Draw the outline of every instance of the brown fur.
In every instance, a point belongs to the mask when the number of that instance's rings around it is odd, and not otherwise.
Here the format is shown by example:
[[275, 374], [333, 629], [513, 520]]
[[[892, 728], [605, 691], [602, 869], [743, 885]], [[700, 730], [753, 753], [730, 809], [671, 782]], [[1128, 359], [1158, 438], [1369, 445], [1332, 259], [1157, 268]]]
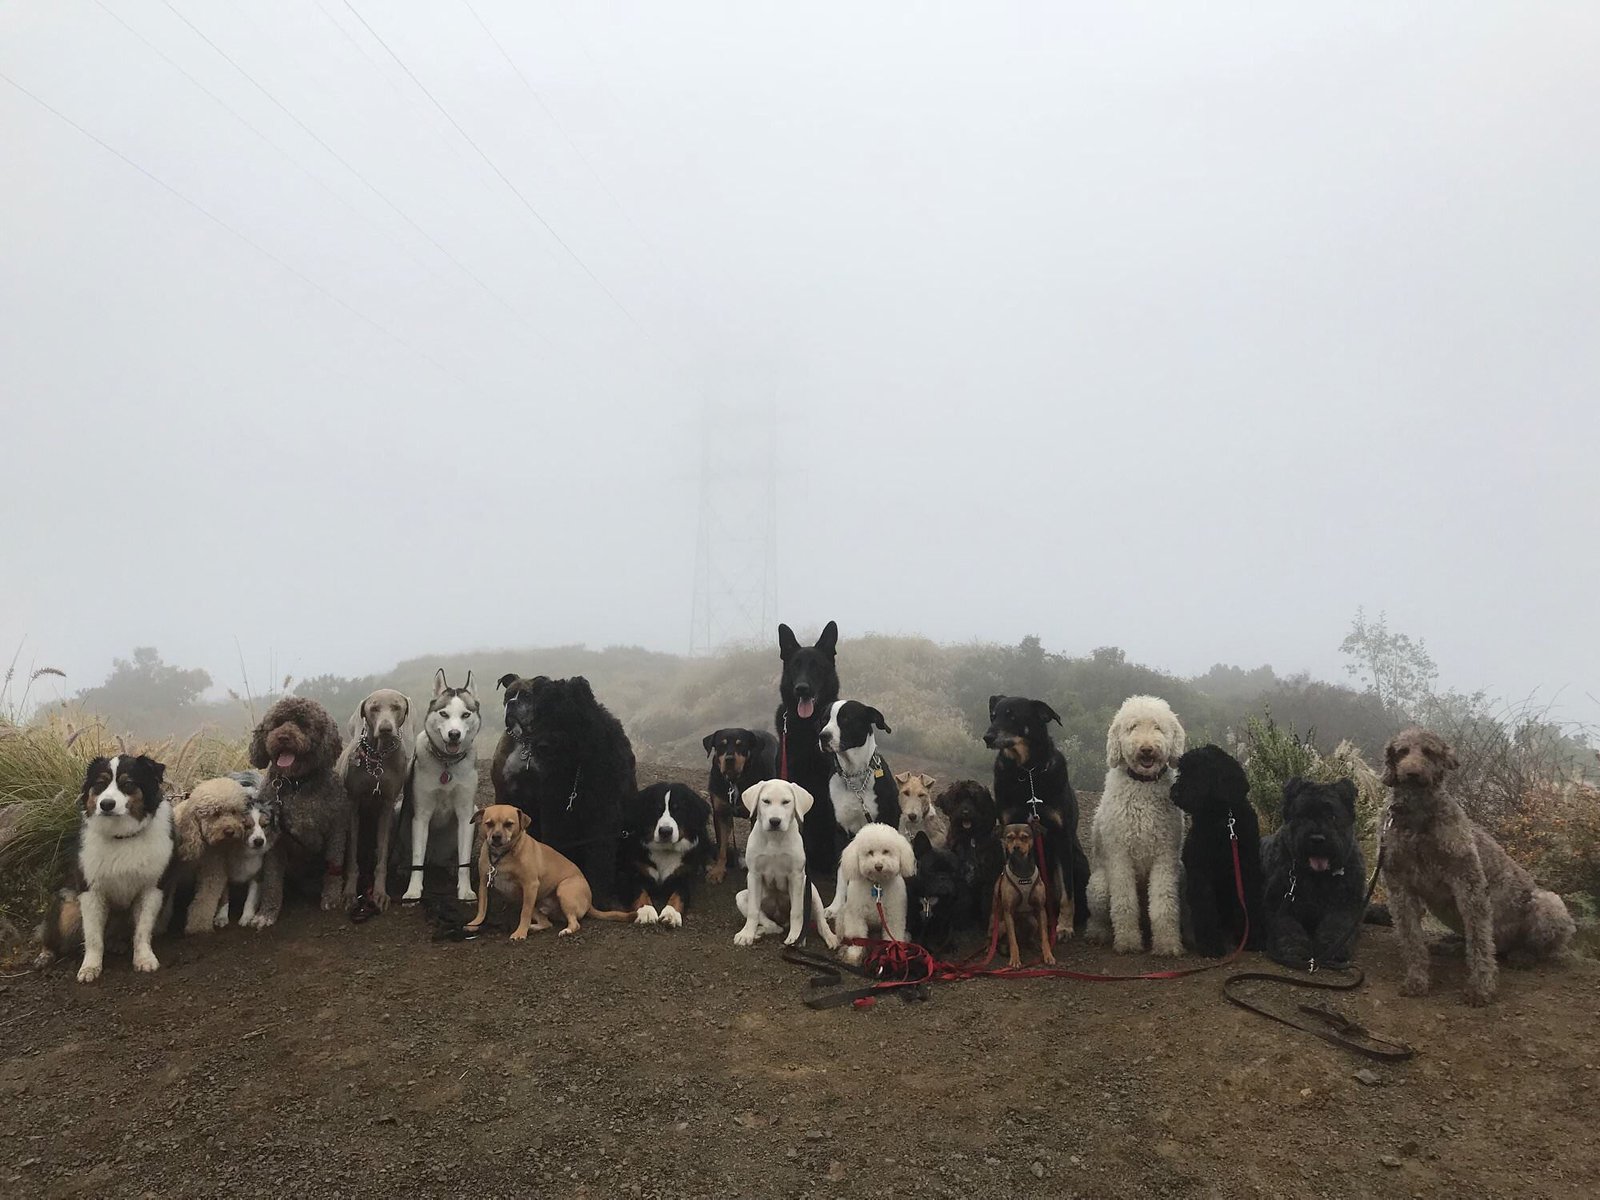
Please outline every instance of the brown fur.
[[944, 846], [949, 836], [949, 818], [934, 804], [933, 789], [937, 782], [935, 778], [922, 773], [902, 772], [894, 776], [898, 788], [901, 816], [899, 829], [909, 840], [919, 832], [925, 832], [934, 846]]
[[552, 927], [545, 915], [559, 910], [568, 923], [557, 934], [564, 937], [578, 931], [582, 917], [631, 923], [635, 916], [630, 912], [614, 912], [593, 909], [591, 888], [579, 868], [562, 854], [534, 839], [528, 832], [529, 816], [510, 805], [496, 804], [479, 810], [472, 816], [482, 835], [479, 857], [478, 909], [466, 929], [478, 930], [486, 920], [491, 887], [517, 891], [520, 904], [520, 919], [509, 940], [525, 940], [529, 932], [538, 932]]
[[337, 772], [343, 784], [350, 807], [344, 871], [343, 900], [348, 905], [357, 898], [360, 876], [358, 856], [363, 825], [373, 828], [374, 865], [370, 899], [380, 912], [388, 906], [387, 877], [390, 842], [409, 771], [414, 741], [408, 726], [410, 700], [395, 689], [378, 689], [364, 698], [350, 722], [352, 740], [342, 750]]
[[[283, 834], [264, 866], [258, 914], [272, 922], [281, 912], [285, 867], [307, 875], [315, 868], [322, 877], [321, 905], [324, 910], [337, 909], [341, 899], [344, 856], [349, 827], [349, 801], [335, 769], [343, 747], [336, 724], [321, 703], [298, 697], [286, 697], [275, 703], [252, 733], [249, 750], [251, 765], [266, 771], [261, 794], [263, 799], [277, 798], [282, 804]], [[295, 760], [283, 769], [276, 764], [279, 754], [293, 752]]]
[[1044, 876], [1038, 869], [1031, 826], [1024, 824], [1005, 825], [1002, 839], [1007, 865], [1020, 876], [1019, 864], [1026, 864], [1031, 871], [1031, 883], [1020, 889], [1007, 871], [1003, 870], [996, 884], [995, 901], [996, 910], [1001, 916], [1009, 947], [1009, 967], [1016, 968], [1022, 965], [1016, 919], [1019, 914], [1032, 921], [1039, 934], [1042, 960], [1047, 965], [1055, 965], [1056, 960], [1051, 949], [1047, 916]]
[[1444, 788], [1446, 778], [1459, 764], [1450, 747], [1436, 734], [1413, 726], [1396, 735], [1385, 748], [1384, 783], [1392, 789], [1383, 841], [1384, 878], [1406, 967], [1402, 993], [1421, 996], [1429, 991], [1429, 950], [1420, 924], [1424, 908], [1466, 937], [1468, 973], [1464, 999], [1473, 1006], [1489, 1003], [1495, 996], [1497, 981], [1496, 953], [1506, 954], [1513, 965], [1523, 965], [1563, 952], [1576, 929], [1560, 897], [1538, 888], [1530, 876], [1489, 835], [1470, 820], [1459, 802]]
[[236, 779], [222, 777], [201, 782], [174, 804], [174, 820], [177, 840], [176, 854], [182, 865], [179, 870], [194, 877], [195, 895], [189, 906], [185, 928], [187, 934], [211, 933], [214, 927], [213, 919], [228, 886], [227, 863], [230, 847], [244, 837], [248, 824], [249, 795]]

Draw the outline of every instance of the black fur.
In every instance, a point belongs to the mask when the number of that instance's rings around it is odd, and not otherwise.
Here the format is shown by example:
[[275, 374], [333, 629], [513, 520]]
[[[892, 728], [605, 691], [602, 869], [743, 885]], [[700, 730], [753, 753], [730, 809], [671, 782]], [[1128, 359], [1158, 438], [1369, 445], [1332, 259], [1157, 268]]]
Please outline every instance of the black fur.
[[907, 880], [908, 898], [907, 924], [909, 939], [936, 954], [944, 954], [954, 945], [959, 929], [975, 924], [970, 882], [963, 864], [951, 850], [934, 847], [925, 832], [919, 832], [913, 840], [917, 863], [917, 873]]
[[635, 755], [620, 722], [597, 701], [586, 678], [579, 676], [563, 680], [535, 679], [512, 702], [518, 706], [518, 724], [532, 755], [533, 769], [520, 775], [507, 800], [529, 815], [532, 835], [570, 858], [583, 871], [599, 907], [614, 907], [616, 858], [624, 803], [637, 793]]
[[[640, 791], [624, 803], [624, 826], [617, 860], [617, 889], [625, 906], [631, 905], [643, 894], [652, 906], [660, 909], [673, 894], [678, 895], [687, 911], [693, 887], [702, 874], [715, 846], [711, 831], [711, 806], [694, 788], [682, 783], [657, 783]], [[661, 817], [665, 806], [677, 828], [679, 844], [692, 844], [666, 876], [658, 877], [654, 867]]]
[[[1074, 898], [1074, 929], [1081, 932], [1088, 920], [1087, 887], [1089, 864], [1079, 838], [1079, 805], [1069, 780], [1066, 761], [1047, 730], [1049, 721], [1060, 723], [1060, 717], [1043, 701], [998, 695], [989, 697], [990, 726], [984, 737], [985, 746], [997, 750], [994, 766], [994, 795], [1000, 824], [1027, 823], [1037, 810], [1042, 832], [1046, 875], [1056, 903], [1067, 893]], [[1025, 761], [1019, 764], [1012, 753], [1025, 751]]]
[[[1188, 750], [1177, 762], [1177, 776], [1171, 789], [1171, 801], [1192, 818], [1182, 853], [1185, 881], [1184, 903], [1191, 923], [1191, 949], [1215, 958], [1238, 948], [1248, 914], [1249, 948], [1254, 949], [1265, 943], [1262, 915], [1259, 821], [1248, 799], [1248, 780], [1242, 767], [1229, 753], [1213, 744]], [[1229, 822], [1232, 817], [1245, 899], [1243, 908], [1239, 903]]]
[[987, 932], [994, 889], [1002, 870], [1004, 856], [996, 820], [996, 805], [988, 789], [976, 781], [966, 780], [951, 785], [935, 798], [934, 805], [950, 819], [947, 848], [956, 858], [969, 891], [966, 921]]
[[[830, 776], [830, 790], [824, 793], [831, 807], [831, 776], [841, 773], [837, 752], [857, 749], [865, 745], [875, 729], [888, 733], [892, 732], [880, 711], [874, 707], [853, 700], [844, 702], [838, 709], [839, 738], [836, 745], [824, 740], [821, 748], [833, 761], [833, 770]], [[874, 753], [868, 768], [873, 772], [871, 784], [873, 796], [868, 819], [898, 828], [900, 817], [899, 790], [892, 771], [881, 753]], [[841, 827], [839, 851], [848, 841], [848, 834]]]
[[[719, 851], [724, 828], [731, 833], [733, 817], [746, 817], [741, 798], [744, 790], [774, 777], [777, 769], [777, 738], [772, 734], [740, 727], [731, 727], [718, 730], [703, 737], [702, 744], [710, 760], [708, 790], [716, 822]], [[729, 864], [737, 863], [737, 853], [729, 846]], [[742, 771], [737, 770], [735, 755], [744, 762]], [[726, 773], [736, 771], [732, 778]]]
[[[1266, 913], [1268, 954], [1284, 964], [1302, 965], [1309, 959], [1333, 967], [1345, 961], [1359, 933], [1366, 885], [1364, 861], [1355, 833], [1356, 787], [1348, 779], [1329, 784], [1294, 778], [1284, 786], [1283, 827], [1262, 842], [1263, 904]], [[1328, 859], [1327, 870], [1312, 870], [1311, 859]], [[1294, 876], [1294, 899], [1288, 900], [1291, 872]]]
[[[775, 717], [775, 728], [780, 740], [780, 777], [799, 785], [812, 795], [814, 803], [802, 826], [808, 875], [825, 880], [836, 875], [840, 849], [838, 842], [839, 830], [828, 797], [828, 781], [833, 771], [833, 758], [820, 750], [818, 735], [839, 692], [836, 656], [838, 633], [836, 622], [829, 621], [814, 646], [802, 647], [786, 623], [779, 626], [779, 646], [783, 670], [780, 682], [780, 704]], [[797, 710], [804, 701], [813, 705], [810, 715], [802, 718]]]

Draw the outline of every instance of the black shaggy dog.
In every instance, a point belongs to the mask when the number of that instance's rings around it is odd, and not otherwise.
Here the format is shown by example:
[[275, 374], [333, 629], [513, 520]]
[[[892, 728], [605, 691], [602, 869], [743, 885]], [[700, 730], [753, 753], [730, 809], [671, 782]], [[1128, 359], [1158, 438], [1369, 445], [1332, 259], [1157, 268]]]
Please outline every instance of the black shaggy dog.
[[987, 931], [995, 884], [1002, 872], [1004, 855], [998, 832], [995, 801], [987, 788], [975, 781], [965, 780], [951, 785], [935, 798], [935, 806], [950, 819], [947, 848], [956, 858], [968, 891], [965, 921]]
[[622, 805], [637, 793], [635, 755], [620, 722], [596, 700], [588, 681], [582, 675], [560, 680], [537, 677], [518, 689], [508, 705], [508, 722], [514, 707], [530, 770], [522, 771], [509, 791], [508, 801], [529, 815], [531, 834], [571, 859], [583, 873], [593, 892], [596, 907], [614, 907], [617, 845], [622, 829]]
[[917, 864], [917, 872], [906, 881], [908, 892], [907, 926], [910, 940], [937, 954], [943, 954], [953, 946], [959, 930], [972, 924], [974, 916], [970, 883], [962, 863], [951, 850], [934, 847], [926, 832], [919, 832], [912, 841]]
[[1053, 903], [1060, 905], [1056, 926], [1058, 935], [1082, 930], [1088, 921], [1087, 888], [1089, 865], [1079, 838], [1079, 804], [1069, 781], [1066, 760], [1049, 735], [1048, 722], [1062, 720], [1048, 704], [1039, 700], [993, 695], [989, 703], [990, 725], [984, 737], [985, 746], [997, 751], [994, 766], [994, 793], [1000, 825], [1026, 823], [1037, 816], [1043, 837], [1045, 872]]
[[710, 804], [693, 788], [683, 783], [659, 783], [646, 788], [625, 802], [623, 831], [617, 861], [619, 895], [636, 898], [630, 903], [637, 924], [661, 924], [671, 927], [680, 927], [694, 886], [710, 858], [713, 847]]
[[[1221, 747], [1207, 745], [1186, 751], [1178, 760], [1176, 777], [1170, 792], [1172, 802], [1192, 818], [1181, 856], [1185, 878], [1184, 900], [1191, 924], [1191, 946], [1198, 953], [1216, 958], [1237, 948], [1248, 924], [1248, 948], [1258, 948], [1265, 940], [1262, 925], [1259, 821], [1248, 799], [1248, 780], [1241, 765]], [[1245, 903], [1241, 907], [1234, 865], [1235, 835]]]
[[740, 798], [746, 789], [775, 776], [777, 757], [777, 740], [774, 735], [741, 727], [722, 728], [706, 736], [702, 743], [710, 761], [708, 788], [715, 823], [716, 859], [707, 872], [708, 882], [722, 883], [727, 867], [739, 864], [734, 843], [733, 817], [746, 815]]
[[814, 803], [802, 826], [808, 875], [818, 879], [835, 876], [839, 859], [839, 828], [828, 799], [834, 760], [820, 749], [819, 736], [839, 695], [840, 683], [836, 668], [837, 624], [829, 620], [814, 646], [802, 647], [788, 625], [779, 625], [779, 647], [783, 668], [780, 684], [780, 704], [775, 717], [775, 729], [779, 739], [779, 778], [795, 783], [812, 795]]
[[1262, 842], [1263, 904], [1266, 916], [1268, 954], [1281, 964], [1295, 966], [1343, 966], [1362, 922], [1366, 880], [1363, 858], [1355, 835], [1356, 787], [1348, 778], [1328, 785], [1294, 777], [1284, 786], [1283, 826]]

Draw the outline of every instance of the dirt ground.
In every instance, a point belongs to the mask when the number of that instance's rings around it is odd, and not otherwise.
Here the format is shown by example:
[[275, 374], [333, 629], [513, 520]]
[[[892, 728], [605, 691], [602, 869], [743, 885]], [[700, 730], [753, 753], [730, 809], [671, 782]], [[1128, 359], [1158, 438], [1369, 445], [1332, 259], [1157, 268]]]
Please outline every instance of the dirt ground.
[[[0, 980], [0, 1193], [9, 1196], [816, 1197], [891, 1196], [1440, 1196], [1593, 1197], [1600, 1174], [1600, 964], [1587, 960], [1503, 976], [1499, 1003], [1478, 1011], [1459, 1004], [1460, 960], [1438, 960], [1433, 997], [1402, 999], [1393, 935], [1369, 928], [1357, 953], [1372, 981], [1334, 1005], [1378, 1032], [1418, 1047], [1414, 1062], [1380, 1066], [1223, 1004], [1219, 972], [1174, 982], [977, 981], [940, 987], [925, 1005], [885, 1000], [868, 1009], [806, 1010], [807, 972], [780, 961], [777, 941], [736, 949], [732, 882], [704, 890], [681, 931], [590, 924], [574, 939], [434, 941], [424, 912], [397, 908], [364, 926], [298, 906], [274, 929], [158, 942], [162, 971], [137, 977], [120, 951], [97, 986], [79, 987], [68, 968]], [[1159, 965], [1072, 944], [1064, 965], [1121, 972]]]

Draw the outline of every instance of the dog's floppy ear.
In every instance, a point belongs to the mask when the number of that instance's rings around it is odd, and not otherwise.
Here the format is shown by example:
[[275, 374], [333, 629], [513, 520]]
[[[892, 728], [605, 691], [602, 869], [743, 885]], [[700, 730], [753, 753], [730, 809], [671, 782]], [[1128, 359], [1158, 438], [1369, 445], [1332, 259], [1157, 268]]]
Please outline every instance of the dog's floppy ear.
[[592, 688], [586, 677], [580, 675], [571, 677], [569, 684], [571, 691], [584, 699], [591, 701], [595, 699]]
[[255, 727], [252, 733], [248, 750], [248, 755], [251, 765], [258, 769], [265, 769], [270, 765], [266, 747], [266, 727], [264, 721]]
[[836, 622], [830, 620], [824, 628], [818, 640], [815, 644], [815, 648], [831, 657], [835, 656], [839, 631]]
[[799, 648], [798, 640], [790, 627], [786, 624], [780, 623], [778, 630], [778, 637], [781, 660], [786, 662]]
[[715, 734], [708, 734], [703, 738], [702, 743], [704, 750], [709, 755], [712, 751]]
[[442, 668], [437, 669], [434, 684], [434, 689], [433, 693], [436, 698], [440, 696], [445, 692], [447, 685], [445, 670]]
[[909, 783], [912, 777], [912, 773], [908, 771], [900, 773], [895, 773], [894, 778], [898, 785], [904, 785]]
[[401, 702], [401, 713], [400, 722], [402, 726], [409, 720], [410, 705], [411, 703], [408, 697], [402, 694], [400, 698]]
[[475, 825], [480, 825], [485, 809], [483, 808], [476, 808], [469, 822]]
[[900, 874], [902, 878], [910, 878], [916, 874], [918, 864], [915, 849], [910, 841], [897, 831], [891, 830], [895, 841], [900, 867]]
[[525, 812], [519, 811], [519, 826], [521, 831], [525, 832], [529, 829], [531, 822], [529, 815]]
[[789, 784], [793, 790], [794, 805], [797, 816], [802, 820], [810, 811], [814, 803], [814, 799], [810, 792], [796, 784]]
[[989, 701], [988, 712], [991, 723], [994, 719], [998, 704], [1007, 698], [1003, 695], [996, 694], [989, 697]]
[[911, 843], [915, 857], [919, 861], [931, 854], [933, 849], [932, 842], [925, 831], [919, 831]]
[[506, 673], [497, 680], [497, 688], [504, 689], [516, 681], [520, 677], [515, 673]]
[[873, 725], [887, 733], [893, 732], [887, 725], [881, 712], [874, 707], [864, 705], [865, 715]]
[[923, 773], [919, 773], [918, 777], [923, 786], [931, 791], [937, 781], [936, 778]]
[[764, 787], [768, 781], [754, 784], [744, 790], [741, 794], [740, 799], [747, 815], [753, 818]]
[[1397, 738], [1391, 738], [1384, 747], [1384, 768], [1382, 774], [1381, 781], [1385, 786], [1393, 787], [1397, 786], [1399, 782], [1396, 770], [1397, 748]]
[[1458, 770], [1461, 764], [1452, 747], [1440, 738], [1440, 747], [1444, 757], [1444, 766], [1446, 771]]
[[856, 840], [852, 839], [840, 856], [839, 873], [841, 880], [859, 880], [861, 876], [859, 853]]
[[1035, 700], [1033, 703], [1035, 711], [1041, 723], [1045, 724], [1052, 720], [1059, 724], [1063, 724], [1062, 719], [1049, 704], [1041, 700]]
[[1106, 764], [1108, 769], [1114, 769], [1123, 764], [1122, 745], [1117, 721], [1114, 717], [1108, 728], [1106, 743]]
[[1288, 780], [1283, 787], [1283, 796], [1281, 808], [1282, 822], [1287, 823], [1293, 816], [1300, 796], [1308, 785], [1308, 781], [1297, 776]]

